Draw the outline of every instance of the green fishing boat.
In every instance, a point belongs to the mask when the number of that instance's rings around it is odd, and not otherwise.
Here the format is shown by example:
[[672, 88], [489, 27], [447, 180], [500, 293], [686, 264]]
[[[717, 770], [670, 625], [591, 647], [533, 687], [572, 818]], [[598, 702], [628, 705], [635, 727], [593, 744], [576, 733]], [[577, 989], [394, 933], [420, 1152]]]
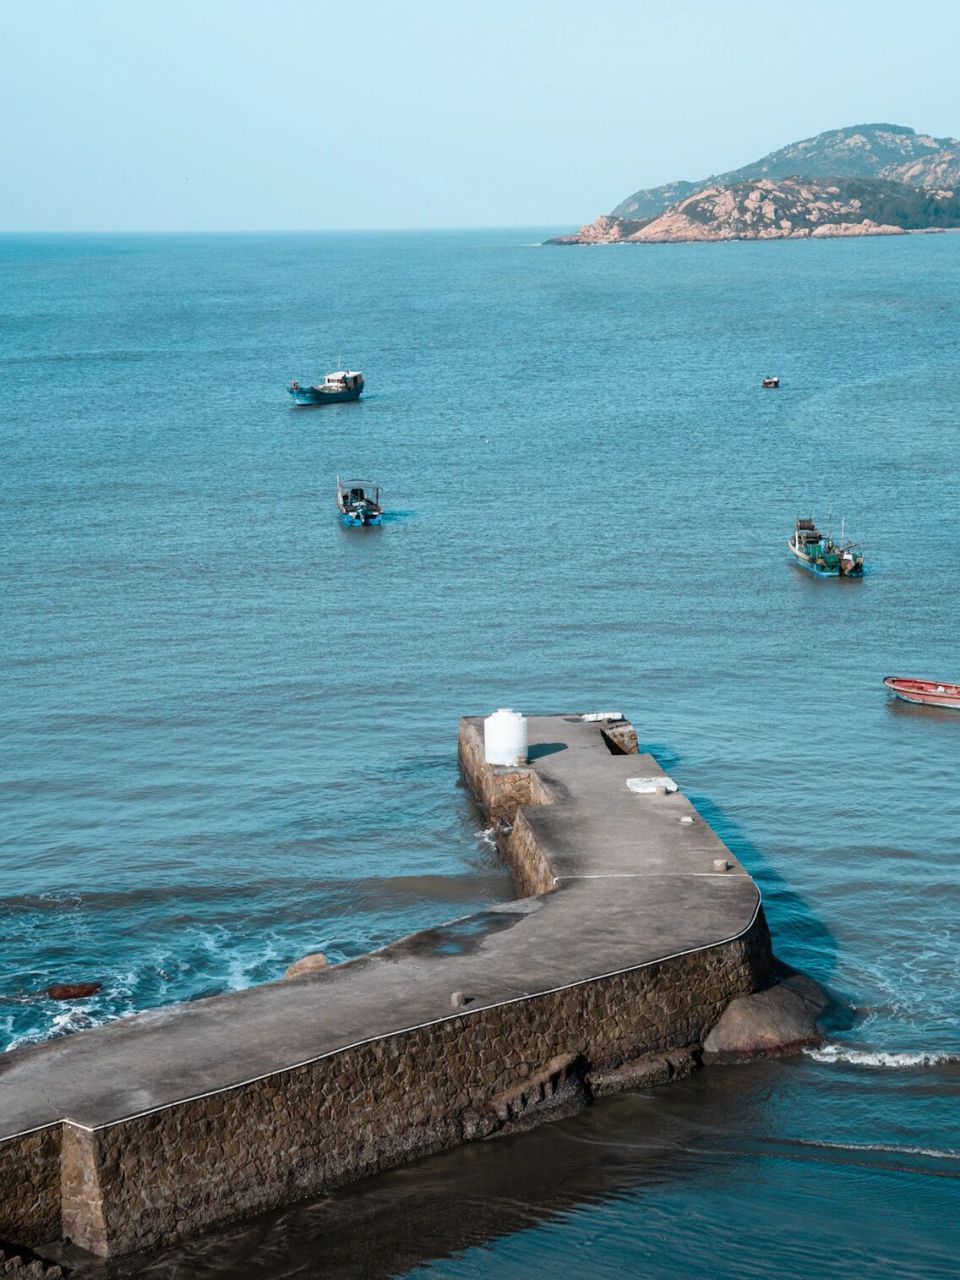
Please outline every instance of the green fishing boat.
[[862, 577], [864, 560], [862, 546], [857, 543], [844, 541], [842, 531], [840, 542], [833, 541], [832, 533], [822, 534], [812, 519], [801, 519], [797, 518], [794, 533], [788, 541], [789, 550], [804, 567], [819, 576], [842, 577]]

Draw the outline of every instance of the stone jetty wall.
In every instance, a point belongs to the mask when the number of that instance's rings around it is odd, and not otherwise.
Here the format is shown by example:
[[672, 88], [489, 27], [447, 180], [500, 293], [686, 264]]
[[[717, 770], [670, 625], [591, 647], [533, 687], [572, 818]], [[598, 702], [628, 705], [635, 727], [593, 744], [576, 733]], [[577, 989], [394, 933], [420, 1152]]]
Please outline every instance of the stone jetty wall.
[[[473, 997], [418, 1025], [405, 1024], [402, 1004], [395, 1010], [396, 1028], [241, 1083], [230, 1084], [101, 1124], [83, 1125], [67, 1114], [59, 1123], [0, 1142], [0, 1239], [29, 1247], [63, 1235], [101, 1257], [131, 1252], [180, 1239], [232, 1218], [290, 1203], [424, 1155], [570, 1113], [599, 1095], [684, 1074], [697, 1063], [699, 1047], [733, 997], [755, 991], [768, 979], [770, 941], [758, 898], [735, 936], [610, 972], [577, 970], [577, 937], [569, 937], [567, 975], [522, 995], [500, 989], [470, 1008]], [[562, 804], [564, 797], [529, 768], [499, 771], [486, 765], [476, 723], [462, 723], [459, 754], [464, 775], [486, 816], [497, 825], [521, 894], [547, 894], [543, 908], [563, 897], [554, 868], [522, 806]], [[423, 934], [355, 963], [353, 981], [376, 985], [379, 971], [409, 955]], [[455, 958], [440, 953], [429, 960], [440, 986], [457, 984]], [[303, 993], [335, 993], [338, 971], [300, 980]], [[493, 933], [484, 945], [495, 948], [509, 945], [510, 933]], [[536, 927], [554, 933], [548, 911]], [[288, 999], [293, 983], [272, 988]]]
[[63, 1141], [63, 1233], [97, 1254], [128, 1252], [193, 1233], [222, 1219], [291, 1202], [462, 1143], [572, 1112], [596, 1094], [682, 1073], [692, 1064], [695, 1049], [735, 993], [752, 991], [763, 942], [758, 934], [709, 954], [699, 953], [537, 997], [463, 1014], [433, 1025], [373, 1041], [297, 1069], [91, 1132], [66, 1123]]

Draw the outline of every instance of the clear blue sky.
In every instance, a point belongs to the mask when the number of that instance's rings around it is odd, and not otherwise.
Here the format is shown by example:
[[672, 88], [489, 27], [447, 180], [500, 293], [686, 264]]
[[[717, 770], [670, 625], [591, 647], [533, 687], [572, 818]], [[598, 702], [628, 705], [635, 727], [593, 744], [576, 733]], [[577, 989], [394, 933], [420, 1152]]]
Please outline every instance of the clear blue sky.
[[580, 224], [641, 186], [721, 171], [826, 128], [877, 120], [906, 124], [937, 135], [960, 135], [960, 0], [911, 3], [852, 0], [777, 5], [765, 0], [509, 0], [351, 0], [0, 0], [0, 230], [135, 230], [357, 228]]

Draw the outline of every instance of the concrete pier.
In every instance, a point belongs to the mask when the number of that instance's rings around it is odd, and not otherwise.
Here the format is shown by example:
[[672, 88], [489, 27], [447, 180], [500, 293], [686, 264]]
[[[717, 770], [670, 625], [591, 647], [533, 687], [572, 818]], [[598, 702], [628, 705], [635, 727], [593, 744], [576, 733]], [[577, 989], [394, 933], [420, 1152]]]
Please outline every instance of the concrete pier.
[[669, 1078], [694, 1066], [703, 1040], [732, 998], [763, 988], [770, 974], [770, 945], [756, 886], [682, 794], [634, 794], [626, 780], [663, 774], [653, 757], [629, 754], [631, 735], [573, 715], [529, 720], [530, 765], [512, 770], [484, 764], [481, 720], [465, 718], [460, 729], [460, 766], [482, 809], [504, 828], [500, 842], [524, 898], [413, 936], [355, 961], [234, 994], [152, 1012], [0, 1057], [0, 1240], [30, 1246], [65, 1235], [99, 1255], [129, 1252], [186, 1236], [212, 1224], [312, 1195], [425, 1154], [567, 1113], [600, 1094]]

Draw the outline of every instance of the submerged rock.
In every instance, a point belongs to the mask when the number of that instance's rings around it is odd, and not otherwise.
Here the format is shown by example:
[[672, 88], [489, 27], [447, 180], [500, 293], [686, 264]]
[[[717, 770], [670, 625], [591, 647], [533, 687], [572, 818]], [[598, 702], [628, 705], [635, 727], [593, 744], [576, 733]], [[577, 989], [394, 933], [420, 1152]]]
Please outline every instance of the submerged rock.
[[760, 1057], [784, 1056], [821, 1043], [824, 1038], [817, 1020], [829, 1003], [828, 995], [815, 981], [796, 973], [764, 991], [733, 999], [703, 1042], [704, 1059], [708, 1061], [738, 1062]]
[[309, 954], [291, 964], [284, 973], [284, 980], [308, 976], [321, 972], [329, 967], [328, 962], [324, 954], [319, 952]]
[[102, 988], [102, 983], [56, 983], [47, 988], [45, 994], [52, 999], [60, 1001], [89, 998], [99, 993]]

